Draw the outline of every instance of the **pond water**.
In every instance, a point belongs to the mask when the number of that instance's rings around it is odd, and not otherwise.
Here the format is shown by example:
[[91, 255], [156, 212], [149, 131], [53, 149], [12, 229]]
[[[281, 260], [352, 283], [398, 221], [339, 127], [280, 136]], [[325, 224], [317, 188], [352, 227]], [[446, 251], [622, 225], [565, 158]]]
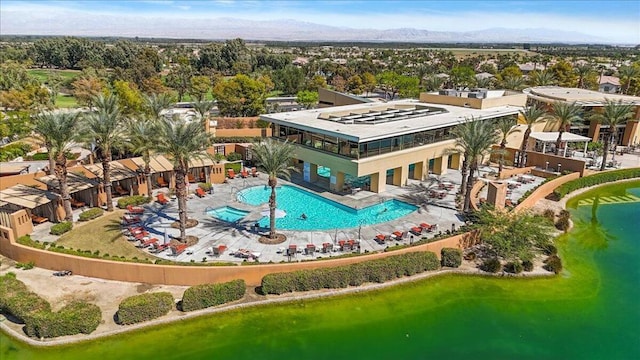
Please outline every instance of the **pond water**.
[[[572, 200], [569, 205], [576, 225], [573, 231], [557, 240], [566, 270], [558, 277], [531, 279], [513, 279], [449, 275], [415, 282], [383, 290], [334, 298], [258, 307], [224, 313], [90, 342], [50, 349], [31, 348], [0, 333], [0, 359], [208, 359], [355, 359], [416, 359], [421, 358], [476, 359], [635, 359], [640, 358], [640, 266], [639, 236], [640, 203], [603, 204], [595, 200], [597, 196], [633, 194], [640, 197], [640, 181], [606, 187]], [[579, 199], [595, 198], [591, 205], [577, 206]]]

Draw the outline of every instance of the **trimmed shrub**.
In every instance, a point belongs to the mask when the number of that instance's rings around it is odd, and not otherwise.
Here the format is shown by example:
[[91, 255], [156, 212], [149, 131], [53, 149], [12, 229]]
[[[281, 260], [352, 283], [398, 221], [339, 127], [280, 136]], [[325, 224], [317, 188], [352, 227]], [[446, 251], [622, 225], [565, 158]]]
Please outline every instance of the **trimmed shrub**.
[[433, 252], [413, 252], [344, 266], [299, 271], [293, 272], [268, 274], [262, 278], [262, 292], [266, 294], [281, 294], [289, 292], [339, 288], [344, 288], [348, 286], [358, 286], [369, 281], [379, 283], [405, 276], [409, 276], [426, 271], [440, 269], [440, 263]]
[[212, 184], [210, 183], [200, 183], [199, 182], [198, 187], [202, 189], [203, 191], [208, 192], [211, 190], [212, 186]]
[[73, 222], [60, 222], [60, 223], [53, 225], [50, 230], [50, 234], [55, 235], [61, 235], [71, 230], [73, 226]]
[[477, 256], [475, 252], [471, 251], [464, 256], [465, 260], [471, 261], [475, 260]]
[[524, 271], [529, 272], [533, 271], [533, 266], [534, 268], [533, 262], [529, 260], [524, 260], [522, 263], [523, 269]]
[[186, 312], [207, 308], [213, 306], [224, 304], [233, 301], [241, 299], [245, 295], [246, 286], [244, 280], [234, 280], [234, 281], [218, 284], [206, 284], [193, 286], [187, 289], [183, 295], [182, 304], [182, 310]]
[[544, 261], [545, 263], [544, 268], [548, 271], [553, 272], [557, 274], [561, 272], [563, 267], [561, 259], [556, 255], [551, 255]]
[[552, 222], [555, 220], [555, 212], [551, 209], [545, 209], [542, 215], [545, 219], [546, 218]]
[[101, 321], [102, 316], [100, 308], [96, 305], [80, 301], [75, 301], [67, 305], [57, 312], [50, 312], [48, 311], [35, 313], [27, 319], [25, 329], [28, 336], [42, 338], [47, 338], [78, 334], [90, 334], [97, 328]]
[[118, 208], [124, 209], [128, 206], [130, 205], [132, 206], [136, 206], [148, 203], [150, 200], [148, 197], [140, 195], [132, 195], [134, 196], [130, 196], [119, 198], [117, 204]]
[[227, 160], [231, 162], [240, 160], [242, 159], [242, 155], [240, 153], [232, 152], [226, 155]]
[[14, 159], [18, 157], [24, 156], [31, 150], [31, 146], [25, 143], [19, 142], [9, 144], [0, 148], [0, 162], [5, 162]]
[[19, 262], [18, 261], [15, 265], [16, 268], [20, 268], [24, 270], [29, 270], [34, 268], [35, 266], [35, 262], [31, 261], [25, 263]]
[[17, 280], [14, 273], [8, 273], [0, 278], [0, 312], [8, 314], [14, 317], [18, 321], [24, 323], [33, 313], [42, 312], [50, 312], [50, 304], [44, 299], [29, 290], [21, 281]]
[[496, 273], [500, 271], [502, 267], [501, 263], [500, 262], [497, 258], [491, 258], [484, 261], [481, 267], [482, 270], [488, 272], [492, 273]]
[[20, 237], [15, 241], [19, 244], [32, 247], [41, 249], [45, 249], [47, 243], [42, 243], [36, 240], [31, 239], [30, 235], [25, 235]]
[[93, 208], [82, 212], [79, 216], [79, 221], [86, 221], [94, 219], [103, 215], [104, 214], [104, 210], [100, 208]]
[[441, 263], [443, 267], [451, 267], [456, 268], [460, 266], [462, 262], [462, 251], [457, 248], [441, 248]]
[[555, 245], [548, 243], [550, 244], [545, 245], [543, 249], [544, 254], [549, 256], [552, 255], [556, 255], [557, 253], [557, 248]]
[[596, 185], [620, 180], [640, 177], [640, 168], [632, 168], [630, 169], [625, 169], [603, 172], [570, 181], [560, 186], [554, 190], [554, 194], [557, 199], [560, 199], [571, 192], [579, 189]]
[[524, 267], [522, 263], [518, 261], [512, 261], [504, 265], [504, 270], [507, 272], [517, 274], [521, 273], [524, 269]]
[[174, 307], [174, 299], [170, 292], [159, 292], [157, 293], [148, 293], [129, 297], [123, 300], [120, 304], [116, 315], [118, 324], [126, 325], [133, 324], [155, 319], [168, 313]]

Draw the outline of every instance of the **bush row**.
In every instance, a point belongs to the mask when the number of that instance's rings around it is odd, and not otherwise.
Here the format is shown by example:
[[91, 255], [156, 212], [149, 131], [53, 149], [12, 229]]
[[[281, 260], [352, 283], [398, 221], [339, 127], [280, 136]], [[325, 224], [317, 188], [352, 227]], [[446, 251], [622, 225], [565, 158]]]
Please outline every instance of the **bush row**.
[[117, 203], [118, 208], [124, 209], [128, 206], [130, 205], [132, 206], [136, 206], [148, 203], [150, 200], [148, 197], [140, 195], [135, 195], [131, 196], [128, 196], [120, 198]]
[[157, 318], [166, 314], [173, 308], [174, 304], [173, 296], [168, 292], [160, 292], [156, 293], [148, 293], [129, 297], [123, 300], [119, 305], [116, 318], [118, 323], [125, 325], [133, 324], [150, 320]]
[[31, 150], [31, 146], [25, 143], [20, 142], [16, 142], [2, 147], [0, 147], [0, 162], [5, 162], [14, 159], [18, 157], [24, 156]]
[[182, 302], [182, 310], [186, 312], [207, 308], [213, 306], [219, 305], [240, 299], [244, 296], [246, 287], [244, 280], [234, 280], [234, 281], [218, 284], [206, 284], [193, 286], [187, 289], [183, 295]]
[[262, 140], [262, 137], [214, 137], [214, 142], [219, 144], [226, 143], [251, 143], [258, 142]]
[[29, 290], [21, 281], [17, 280], [14, 273], [8, 273], [0, 278], [0, 311], [10, 315], [20, 322], [25, 323], [32, 313], [41, 312], [50, 312], [51, 308], [49, 303], [44, 299]]
[[101, 321], [102, 315], [99, 306], [82, 301], [75, 301], [67, 305], [57, 312], [43, 311], [31, 314], [26, 322], [25, 331], [28, 336], [42, 338], [47, 338], [78, 334], [90, 334], [97, 328]]
[[449, 267], [458, 268], [462, 263], [462, 251], [457, 248], [441, 248], [441, 263], [443, 267]]
[[268, 274], [262, 280], [262, 291], [266, 294], [282, 294], [287, 292], [316, 290], [326, 288], [344, 288], [348, 286], [358, 286], [368, 282], [375, 282], [380, 283], [397, 278], [440, 268], [440, 263], [433, 252], [412, 252], [364, 262], [331, 268], [305, 270], [293, 272]]
[[104, 214], [104, 210], [100, 208], [92, 208], [83, 212], [79, 215], [79, 221], [86, 221], [94, 219], [103, 215]]
[[624, 169], [604, 172], [593, 175], [587, 176], [574, 180], [568, 182], [560, 186], [554, 190], [554, 194], [557, 199], [560, 199], [569, 193], [579, 189], [596, 185], [620, 180], [640, 177], [640, 168], [634, 168], [630, 169]]
[[40, 241], [31, 239], [30, 235], [25, 235], [20, 237], [15, 241], [19, 244], [36, 248], [41, 249], [45, 249], [48, 243], [44, 242], [41, 243]]
[[71, 230], [73, 226], [73, 222], [60, 222], [60, 223], [53, 225], [50, 230], [50, 234], [55, 235], [61, 235]]

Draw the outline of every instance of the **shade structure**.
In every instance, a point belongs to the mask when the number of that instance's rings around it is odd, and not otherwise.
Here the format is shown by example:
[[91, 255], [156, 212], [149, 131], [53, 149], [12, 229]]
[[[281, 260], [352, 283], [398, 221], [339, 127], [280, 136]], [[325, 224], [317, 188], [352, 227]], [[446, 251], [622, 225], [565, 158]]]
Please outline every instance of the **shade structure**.
[[[276, 209], [275, 212], [275, 217], [276, 219], [285, 217], [287, 214], [284, 210], [280, 209]], [[268, 209], [264, 209], [266, 210], [261, 211], [261, 215], [265, 217], [270, 217], [270, 210]]]

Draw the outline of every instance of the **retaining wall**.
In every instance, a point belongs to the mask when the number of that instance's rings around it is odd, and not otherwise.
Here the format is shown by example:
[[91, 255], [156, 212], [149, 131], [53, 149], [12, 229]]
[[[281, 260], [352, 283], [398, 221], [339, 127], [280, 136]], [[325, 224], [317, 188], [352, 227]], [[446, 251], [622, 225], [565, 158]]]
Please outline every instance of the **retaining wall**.
[[521, 211], [532, 207], [540, 200], [545, 198], [555, 190], [559, 186], [567, 182], [580, 178], [580, 173], [575, 172], [570, 174], [562, 176], [541, 185], [532, 192], [527, 198], [522, 201], [515, 207], [514, 211]]

